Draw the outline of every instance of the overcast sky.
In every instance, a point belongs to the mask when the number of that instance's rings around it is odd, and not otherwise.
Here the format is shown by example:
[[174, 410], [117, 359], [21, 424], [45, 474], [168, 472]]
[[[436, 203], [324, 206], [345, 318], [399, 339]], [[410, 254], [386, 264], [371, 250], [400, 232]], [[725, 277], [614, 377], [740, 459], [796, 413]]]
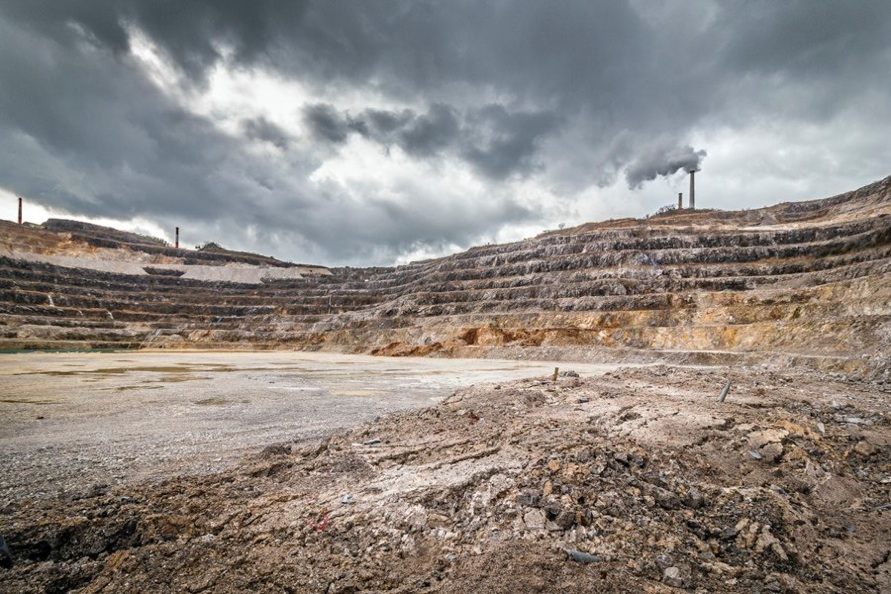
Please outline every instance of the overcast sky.
[[209, 241], [298, 261], [331, 264], [387, 264], [446, 253], [481, 243], [518, 239], [558, 225], [651, 213], [686, 191], [685, 166], [701, 161], [697, 184], [697, 206], [731, 209], [831, 195], [891, 175], [891, 1], [741, 0], [422, 1], [2, 0], [0, 4], [0, 218], [15, 218], [15, 194], [26, 196], [26, 219], [41, 223], [47, 214], [96, 220], [171, 238], [174, 225], [182, 226], [186, 245]]

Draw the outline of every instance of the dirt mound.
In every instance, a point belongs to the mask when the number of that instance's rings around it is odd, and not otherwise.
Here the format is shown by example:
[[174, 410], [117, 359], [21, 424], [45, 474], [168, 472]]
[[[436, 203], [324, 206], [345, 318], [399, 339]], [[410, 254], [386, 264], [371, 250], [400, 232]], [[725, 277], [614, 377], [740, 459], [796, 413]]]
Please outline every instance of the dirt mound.
[[[458, 392], [435, 408], [389, 416], [315, 443], [289, 443], [272, 446], [234, 470], [209, 477], [184, 477], [107, 492], [100, 486], [86, 496], [5, 509], [4, 531], [15, 565], [1, 573], [6, 591], [131, 592], [135, 591], [436, 592], [660, 592], [675, 589], [702, 592], [872, 592], [891, 587], [889, 552], [891, 452], [886, 385], [845, 382], [826, 376], [778, 374], [753, 368], [740, 373], [657, 367], [621, 370], [598, 378], [559, 377], [476, 387]], [[725, 402], [716, 401], [727, 377], [732, 383]]]

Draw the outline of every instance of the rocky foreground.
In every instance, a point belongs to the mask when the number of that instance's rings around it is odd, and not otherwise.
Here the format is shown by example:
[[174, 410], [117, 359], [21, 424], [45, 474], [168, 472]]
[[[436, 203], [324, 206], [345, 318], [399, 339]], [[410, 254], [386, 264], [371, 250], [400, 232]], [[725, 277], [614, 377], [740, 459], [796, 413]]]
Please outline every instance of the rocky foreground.
[[[430, 409], [388, 416], [319, 442], [278, 444], [221, 475], [176, 477], [159, 484], [128, 485], [109, 492], [99, 486], [57, 501], [37, 501], [1, 510], [0, 522], [12, 559], [0, 572], [4, 592], [546, 592], [874, 592], [891, 590], [891, 440], [887, 404], [891, 384], [856, 382], [810, 372], [649, 367], [629, 368], [590, 380], [565, 375], [466, 389]], [[732, 382], [724, 403], [717, 401], [727, 378]]]

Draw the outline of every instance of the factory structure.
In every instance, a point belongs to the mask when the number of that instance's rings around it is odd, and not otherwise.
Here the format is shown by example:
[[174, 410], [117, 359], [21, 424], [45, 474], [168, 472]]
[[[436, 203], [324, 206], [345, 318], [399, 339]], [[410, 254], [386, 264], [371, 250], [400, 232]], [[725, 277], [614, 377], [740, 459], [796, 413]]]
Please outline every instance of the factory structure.
[[[688, 210], [695, 210], [695, 173], [701, 170], [694, 168], [686, 170], [689, 174], [689, 195]], [[677, 210], [683, 210], [683, 192], [679, 192], [677, 198]]]

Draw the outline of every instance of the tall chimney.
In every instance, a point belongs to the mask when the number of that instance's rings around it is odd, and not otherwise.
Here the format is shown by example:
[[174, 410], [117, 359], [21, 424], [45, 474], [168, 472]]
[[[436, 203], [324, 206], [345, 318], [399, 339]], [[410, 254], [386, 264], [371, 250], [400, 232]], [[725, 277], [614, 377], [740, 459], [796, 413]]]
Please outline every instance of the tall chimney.
[[22, 197], [18, 197], [18, 224], [22, 225], [23, 221], [23, 201]]
[[179, 249], [179, 236], [180, 228], [177, 226], [175, 230], [175, 248]]
[[678, 210], [683, 209], [683, 193], [679, 191], [678, 196]]
[[696, 169], [692, 169], [688, 171], [690, 175], [689, 196], [689, 207], [691, 210], [695, 209], [695, 175]]

